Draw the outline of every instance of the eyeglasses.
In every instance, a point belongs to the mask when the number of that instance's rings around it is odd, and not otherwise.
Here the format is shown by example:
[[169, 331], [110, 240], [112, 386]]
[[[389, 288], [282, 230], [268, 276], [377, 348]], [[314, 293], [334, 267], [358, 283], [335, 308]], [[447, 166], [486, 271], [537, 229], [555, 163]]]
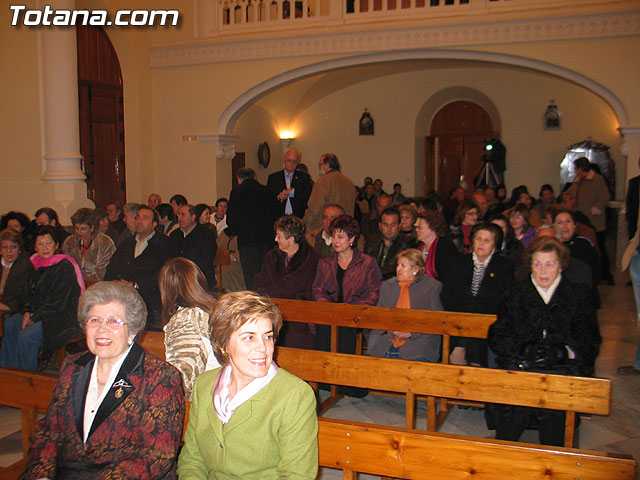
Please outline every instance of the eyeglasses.
[[123, 326], [128, 324], [123, 321], [125, 320], [115, 316], [109, 316], [103, 319], [103, 318], [96, 316], [94, 316], [87, 319], [85, 323], [87, 328], [97, 328], [102, 325], [113, 330], [118, 330]]

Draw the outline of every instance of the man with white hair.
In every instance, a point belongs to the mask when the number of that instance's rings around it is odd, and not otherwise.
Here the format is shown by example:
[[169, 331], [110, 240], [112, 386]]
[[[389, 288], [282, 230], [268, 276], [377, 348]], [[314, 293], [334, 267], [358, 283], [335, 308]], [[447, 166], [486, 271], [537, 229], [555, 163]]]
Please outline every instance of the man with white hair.
[[284, 157], [284, 169], [271, 174], [268, 178], [267, 186], [277, 197], [279, 209], [278, 216], [287, 215], [294, 215], [300, 218], [304, 217], [305, 210], [307, 209], [307, 202], [311, 193], [313, 185], [308, 174], [295, 170], [300, 161], [300, 154], [296, 148], [290, 148], [286, 150]]

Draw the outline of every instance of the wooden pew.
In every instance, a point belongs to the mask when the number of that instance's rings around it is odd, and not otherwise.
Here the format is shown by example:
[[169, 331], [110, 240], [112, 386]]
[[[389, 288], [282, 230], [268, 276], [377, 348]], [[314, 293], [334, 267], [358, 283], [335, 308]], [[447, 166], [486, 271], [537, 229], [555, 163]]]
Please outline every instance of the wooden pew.
[[566, 411], [565, 446], [573, 446], [575, 433], [575, 413], [609, 415], [612, 382], [608, 379], [579, 377], [472, 367], [468, 367], [372, 357], [278, 347], [276, 361], [279, 366], [308, 382], [342, 385], [401, 393], [406, 396], [406, 428], [415, 428], [415, 396], [420, 395], [427, 397], [427, 430], [437, 431], [436, 398], [443, 398], [543, 408]]
[[[398, 478], [423, 479], [467, 479], [472, 476], [483, 479], [526, 478], [530, 479], [593, 480], [607, 479], [634, 480], [636, 463], [631, 456], [563, 448], [535, 446], [454, 435], [413, 431], [405, 429], [319, 418], [319, 465], [343, 470], [345, 479], [356, 479], [359, 472]], [[0, 404], [44, 413], [51, 399], [56, 377], [52, 375], [11, 369], [0, 369]], [[23, 417], [23, 448], [26, 456], [29, 444], [29, 437], [34, 430], [35, 414]], [[0, 479], [16, 479], [24, 468], [26, 458], [9, 467], [0, 468]], [[190, 404], [187, 404], [187, 419]]]
[[337, 352], [338, 338], [338, 326], [382, 330], [396, 330], [417, 333], [443, 335], [443, 356], [442, 363], [449, 363], [450, 336], [478, 338], [487, 338], [489, 326], [497, 320], [495, 315], [474, 314], [454, 312], [419, 310], [342, 304], [271, 298], [273, 302], [277, 304], [283, 315], [284, 320], [293, 322], [318, 324], [331, 326], [331, 351]]
[[[284, 320], [298, 322], [331, 325], [331, 352], [338, 352], [338, 327], [350, 327], [383, 330], [396, 330], [417, 333], [442, 335], [442, 363], [449, 364], [450, 336], [486, 338], [490, 325], [496, 321], [496, 315], [475, 314], [456, 312], [417, 310], [305, 301], [273, 298], [272, 300], [278, 305], [283, 315]], [[332, 385], [330, 397], [325, 400], [321, 406], [320, 413], [327, 411], [340, 399], [336, 388]], [[440, 413], [436, 421], [443, 422], [449, 410], [449, 403], [460, 403], [456, 400], [449, 402], [443, 399], [440, 403]]]
[[355, 479], [358, 472], [395, 478], [465, 480], [475, 478], [488, 480], [521, 479], [552, 479], [573, 480], [634, 479], [636, 463], [631, 456], [555, 447], [534, 446], [496, 440], [478, 439], [448, 434], [418, 432], [405, 429], [328, 419], [319, 419], [319, 466], [342, 469], [344, 479]]
[[218, 248], [216, 252], [216, 257], [214, 261], [214, 265], [216, 268], [216, 277], [218, 292], [223, 292], [222, 282], [223, 266], [231, 264], [230, 250], [226, 249], [222, 249]]
[[[436, 432], [446, 412], [437, 412], [436, 398], [442, 398], [562, 410], [566, 411], [565, 446], [573, 446], [575, 437], [575, 413], [609, 415], [612, 382], [608, 379], [579, 377], [438, 364], [306, 350], [278, 347], [276, 353], [276, 363], [291, 373], [315, 385], [322, 383], [351, 386], [398, 393], [405, 396], [405, 427], [415, 428], [415, 396], [425, 396], [427, 400], [427, 430]], [[155, 332], [144, 332], [138, 341], [145, 350], [163, 359], [165, 351], [163, 334]]]
[[[51, 401], [54, 386], [57, 380], [57, 375], [41, 373], [18, 369], [0, 369], [0, 405], [21, 409], [22, 443], [22, 454], [26, 457], [30, 444], [30, 438], [33, 433], [36, 420], [36, 414], [45, 413]], [[0, 478], [16, 478], [24, 469], [26, 458], [23, 459], [7, 467], [0, 467]]]

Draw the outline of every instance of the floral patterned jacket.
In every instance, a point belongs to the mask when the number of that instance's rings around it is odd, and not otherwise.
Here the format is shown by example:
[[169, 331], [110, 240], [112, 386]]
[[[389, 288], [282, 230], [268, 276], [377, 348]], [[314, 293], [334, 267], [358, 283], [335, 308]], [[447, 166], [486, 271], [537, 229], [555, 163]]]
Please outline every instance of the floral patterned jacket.
[[138, 344], [134, 344], [123, 364], [112, 387], [99, 408], [86, 443], [83, 443], [83, 426], [84, 404], [95, 356], [90, 353], [69, 357], [63, 366], [46, 416], [37, 423], [28, 457], [28, 463], [22, 479], [56, 478], [69, 479], [175, 479], [177, 455], [181, 440], [185, 407], [181, 376], [174, 367], [146, 353]]

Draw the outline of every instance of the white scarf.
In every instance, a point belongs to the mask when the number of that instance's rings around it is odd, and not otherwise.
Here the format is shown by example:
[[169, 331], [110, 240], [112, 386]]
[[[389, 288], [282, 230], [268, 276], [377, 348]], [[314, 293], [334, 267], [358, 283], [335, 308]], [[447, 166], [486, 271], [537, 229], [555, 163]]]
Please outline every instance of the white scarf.
[[239, 391], [236, 394], [232, 399], [229, 399], [229, 386], [232, 368], [229, 364], [219, 373], [214, 386], [213, 395], [214, 408], [218, 417], [225, 426], [228, 423], [236, 409], [254, 396], [261, 390], [268, 385], [275, 376], [279, 368], [272, 362], [265, 377], [256, 378]]

